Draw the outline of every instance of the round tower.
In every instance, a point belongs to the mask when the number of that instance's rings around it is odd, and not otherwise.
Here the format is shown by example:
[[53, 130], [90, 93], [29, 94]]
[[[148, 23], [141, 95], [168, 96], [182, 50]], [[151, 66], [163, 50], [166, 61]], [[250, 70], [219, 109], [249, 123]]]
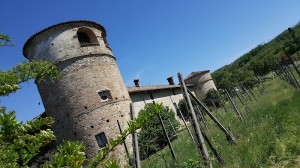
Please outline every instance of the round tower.
[[208, 90], [213, 89], [217, 90], [213, 80], [210, 74], [210, 71], [208, 70], [204, 71], [201, 71], [193, 72], [185, 79], [186, 84], [193, 84], [194, 86], [194, 90], [197, 97], [201, 100], [206, 98], [206, 92], [207, 94]]
[[[37, 84], [46, 112], [47, 116], [52, 116], [55, 121], [53, 125], [53, 131], [57, 138], [57, 142], [60, 143], [64, 140], [75, 140], [82, 141], [86, 147], [86, 152], [89, 158], [94, 156], [97, 152], [107, 144], [109, 140], [115, 138], [119, 135], [118, 120], [123, 130], [127, 127], [126, 123], [130, 118], [130, 105], [131, 101], [128, 92], [116, 63], [116, 59], [113, 55], [106, 40], [106, 32], [103, 26], [94, 22], [81, 20], [61, 23], [47, 28], [33, 35], [25, 44], [23, 50], [24, 56], [30, 60], [47, 60], [57, 66], [62, 76], [57, 82], [47, 81]], [[125, 164], [125, 151], [123, 146], [118, 146], [111, 154], [115, 159], [120, 159], [121, 163]], [[129, 143], [129, 138], [126, 139]]]

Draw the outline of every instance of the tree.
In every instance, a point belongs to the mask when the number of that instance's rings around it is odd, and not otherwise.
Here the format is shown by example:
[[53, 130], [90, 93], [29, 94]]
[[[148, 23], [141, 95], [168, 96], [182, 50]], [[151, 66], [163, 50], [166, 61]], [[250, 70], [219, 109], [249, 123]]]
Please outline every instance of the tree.
[[[0, 107], [0, 141], [1, 139], [0, 148], [1, 153], [0, 162], [0, 167], [13, 167], [26, 166], [36, 157], [39, 152], [40, 148], [48, 144], [55, 139], [53, 133], [48, 126], [52, 124], [53, 121], [52, 118], [43, 118], [23, 124], [15, 119], [15, 111], [11, 111], [7, 113], [5, 107]], [[27, 81], [34, 78], [37, 82], [41, 82], [42, 80], [49, 79], [53, 80], [58, 79], [60, 75], [55, 66], [47, 62], [43, 61], [34, 61], [32, 62], [24, 62], [7, 71], [0, 71], [0, 96], [6, 96], [20, 89], [20, 83]], [[7, 35], [0, 33], [0, 46], [5, 46], [13, 43]]]
[[50, 63], [46, 61], [35, 61], [29, 62], [25, 61], [21, 64], [20, 64], [5, 72], [0, 70], [0, 96], [7, 96], [7, 95], [16, 91], [20, 88], [20, 84], [27, 81], [31, 79], [33, 79], [37, 82], [41, 82], [42, 80], [49, 79], [53, 81], [59, 78], [60, 76], [59, 72], [57, 71], [55, 66]]
[[[0, 167], [27, 167], [32, 164], [40, 153], [43, 147], [48, 145], [56, 139], [51, 129], [53, 121], [52, 117], [40, 118], [30, 121], [25, 124], [16, 120], [16, 112], [14, 111], [6, 112], [6, 107], [0, 107]], [[45, 61], [34, 61], [30, 62], [24, 61], [24, 62], [7, 71], [0, 71], [0, 98], [15, 92], [21, 88], [20, 84], [29, 80], [32, 79], [38, 82], [48, 79], [53, 81], [59, 79], [60, 74], [54, 65]], [[54, 158], [54, 162], [49, 162], [44, 166], [54, 165], [62, 160], [61, 154], [65, 155], [66, 151], [69, 151], [68, 159], [64, 158], [62, 166], [68, 166], [77, 167], [81, 165], [85, 159], [85, 154], [82, 155], [83, 149], [82, 144], [75, 142], [67, 142], [67, 145], [58, 147], [58, 151]], [[14, 45], [14, 44], [7, 35], [0, 33], [0, 46]]]
[[35, 121], [31, 121], [25, 124], [18, 122], [15, 118], [15, 112], [13, 111], [6, 113], [6, 109], [4, 107], [0, 107], [0, 138], [1, 142], [0, 147], [1, 152], [0, 153], [0, 167], [16, 167], [29, 165], [34, 159], [38, 154], [41, 148], [42, 147], [47, 145], [51, 143], [51, 141], [55, 140], [53, 133], [49, 127], [53, 121], [51, 118], [42, 118]]
[[0, 46], [9, 46], [7, 45], [13, 46], [14, 45], [13, 41], [12, 43], [9, 36], [4, 34], [0, 32]]
[[162, 104], [156, 104], [150, 103], [145, 106], [139, 113], [139, 117], [144, 116], [144, 115], [149, 113], [155, 115], [151, 115], [145, 122], [141, 127], [141, 131], [138, 134], [141, 158], [144, 159], [148, 157], [150, 155], [158, 151], [167, 145], [167, 139], [164, 134], [163, 129], [160, 123], [158, 115], [154, 114], [160, 113], [161, 117], [166, 128], [167, 133], [170, 138], [174, 138], [174, 133], [171, 126], [168, 121], [168, 119], [170, 120], [172, 124], [175, 129], [179, 126], [179, 122], [175, 119], [175, 112]]
[[214, 101], [214, 102], [217, 107], [219, 106], [218, 97], [216, 90], [212, 89], [209, 89], [207, 93], [206, 92], [206, 97], [203, 101], [207, 106], [212, 107], [213, 107], [212, 101]]

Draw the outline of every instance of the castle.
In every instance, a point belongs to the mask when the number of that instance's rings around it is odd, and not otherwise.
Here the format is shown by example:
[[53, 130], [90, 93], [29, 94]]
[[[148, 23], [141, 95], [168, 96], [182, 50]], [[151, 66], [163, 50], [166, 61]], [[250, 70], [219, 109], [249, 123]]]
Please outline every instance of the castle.
[[[60, 79], [54, 82], [46, 80], [38, 84], [38, 88], [46, 111], [45, 114], [54, 118], [53, 130], [59, 145], [64, 140], [76, 140], [81, 141], [85, 144], [88, 157], [92, 157], [102, 148], [107, 144], [109, 139], [115, 138], [119, 134], [118, 121], [123, 131], [127, 126], [126, 122], [130, 119], [130, 104], [134, 104], [134, 110], [137, 112], [144, 107], [145, 103], [151, 103], [152, 101], [161, 102], [175, 111], [173, 103], [178, 103], [183, 97], [180, 86], [175, 84], [172, 77], [168, 78], [169, 85], [144, 86], [140, 86], [139, 81], [135, 80], [135, 87], [126, 88], [114, 57], [106, 39], [106, 30], [99, 24], [91, 21], [79, 20], [73, 21], [65, 22], [51, 26], [31, 36], [25, 44], [23, 50], [23, 55], [30, 60], [47, 60], [57, 66], [62, 75]], [[193, 72], [184, 80], [194, 92], [198, 98], [203, 99], [206, 93], [209, 89], [216, 88], [210, 75], [209, 71]], [[125, 150], [123, 146], [119, 146], [112, 151], [111, 156], [121, 161], [121, 164], [125, 164]], [[131, 137], [127, 137], [126, 143], [130, 148], [132, 142]]]

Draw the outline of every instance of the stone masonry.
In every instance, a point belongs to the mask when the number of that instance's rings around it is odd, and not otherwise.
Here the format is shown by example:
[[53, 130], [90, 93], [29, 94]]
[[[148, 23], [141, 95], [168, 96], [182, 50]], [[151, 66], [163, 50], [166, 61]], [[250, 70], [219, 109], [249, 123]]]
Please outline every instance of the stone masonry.
[[[119, 120], [123, 129], [126, 129], [126, 123], [130, 118], [130, 106], [131, 100], [111, 50], [106, 41], [106, 32], [104, 28], [97, 23], [86, 21], [72, 21], [55, 25], [41, 31], [32, 36], [26, 43], [23, 50], [24, 56], [30, 60], [48, 60], [57, 66], [63, 76], [57, 82], [47, 81], [38, 84], [39, 91], [48, 116], [54, 117], [55, 121], [53, 125], [53, 130], [59, 145], [64, 140], [77, 140], [81, 141], [85, 144], [88, 157], [91, 158], [106, 144], [109, 139], [115, 138], [119, 133], [117, 122]], [[118, 146], [111, 154], [112, 157], [120, 160], [122, 165], [126, 164], [125, 152], [123, 146]], [[131, 141], [129, 136], [128, 141], [128, 147]]]

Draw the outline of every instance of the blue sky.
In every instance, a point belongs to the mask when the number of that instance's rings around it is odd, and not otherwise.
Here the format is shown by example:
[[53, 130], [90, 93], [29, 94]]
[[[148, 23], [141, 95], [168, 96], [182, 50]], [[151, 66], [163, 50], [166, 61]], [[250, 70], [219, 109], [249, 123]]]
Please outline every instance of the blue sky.
[[[3, 1], [1, 3], [1, 20], [0, 32], [7, 34], [17, 44], [13, 47], [0, 47], [0, 70], [6, 70], [25, 60], [22, 54], [22, 48], [27, 39], [35, 33], [51, 25], [70, 20], [91, 20], [99, 23], [106, 28], [108, 41], [112, 49], [124, 80], [127, 86], [133, 86], [133, 78], [139, 78], [142, 85], [167, 84], [166, 78], [173, 75], [177, 82], [176, 72], [182, 72], [185, 77], [192, 71], [207, 70], [213, 71], [233, 61], [243, 54], [261, 43], [267, 42], [286, 29], [300, 22], [300, 1], [296, 0], [253, 0], [249, 1], [243, 0], [221, 1], [212, 0], [208, 1], [150, 0], [133, 0], [121, 1], [111, 0], [107, 1], [93, 0], [86, 1], [64, 0], [39, 1], [35, 0], [25, 1]], [[7, 97], [1, 98], [0, 106], [5, 106], [10, 110], [17, 110], [17, 120], [24, 121], [29, 120], [41, 113], [44, 109], [35, 85], [32, 81], [23, 84], [21, 90]]]

